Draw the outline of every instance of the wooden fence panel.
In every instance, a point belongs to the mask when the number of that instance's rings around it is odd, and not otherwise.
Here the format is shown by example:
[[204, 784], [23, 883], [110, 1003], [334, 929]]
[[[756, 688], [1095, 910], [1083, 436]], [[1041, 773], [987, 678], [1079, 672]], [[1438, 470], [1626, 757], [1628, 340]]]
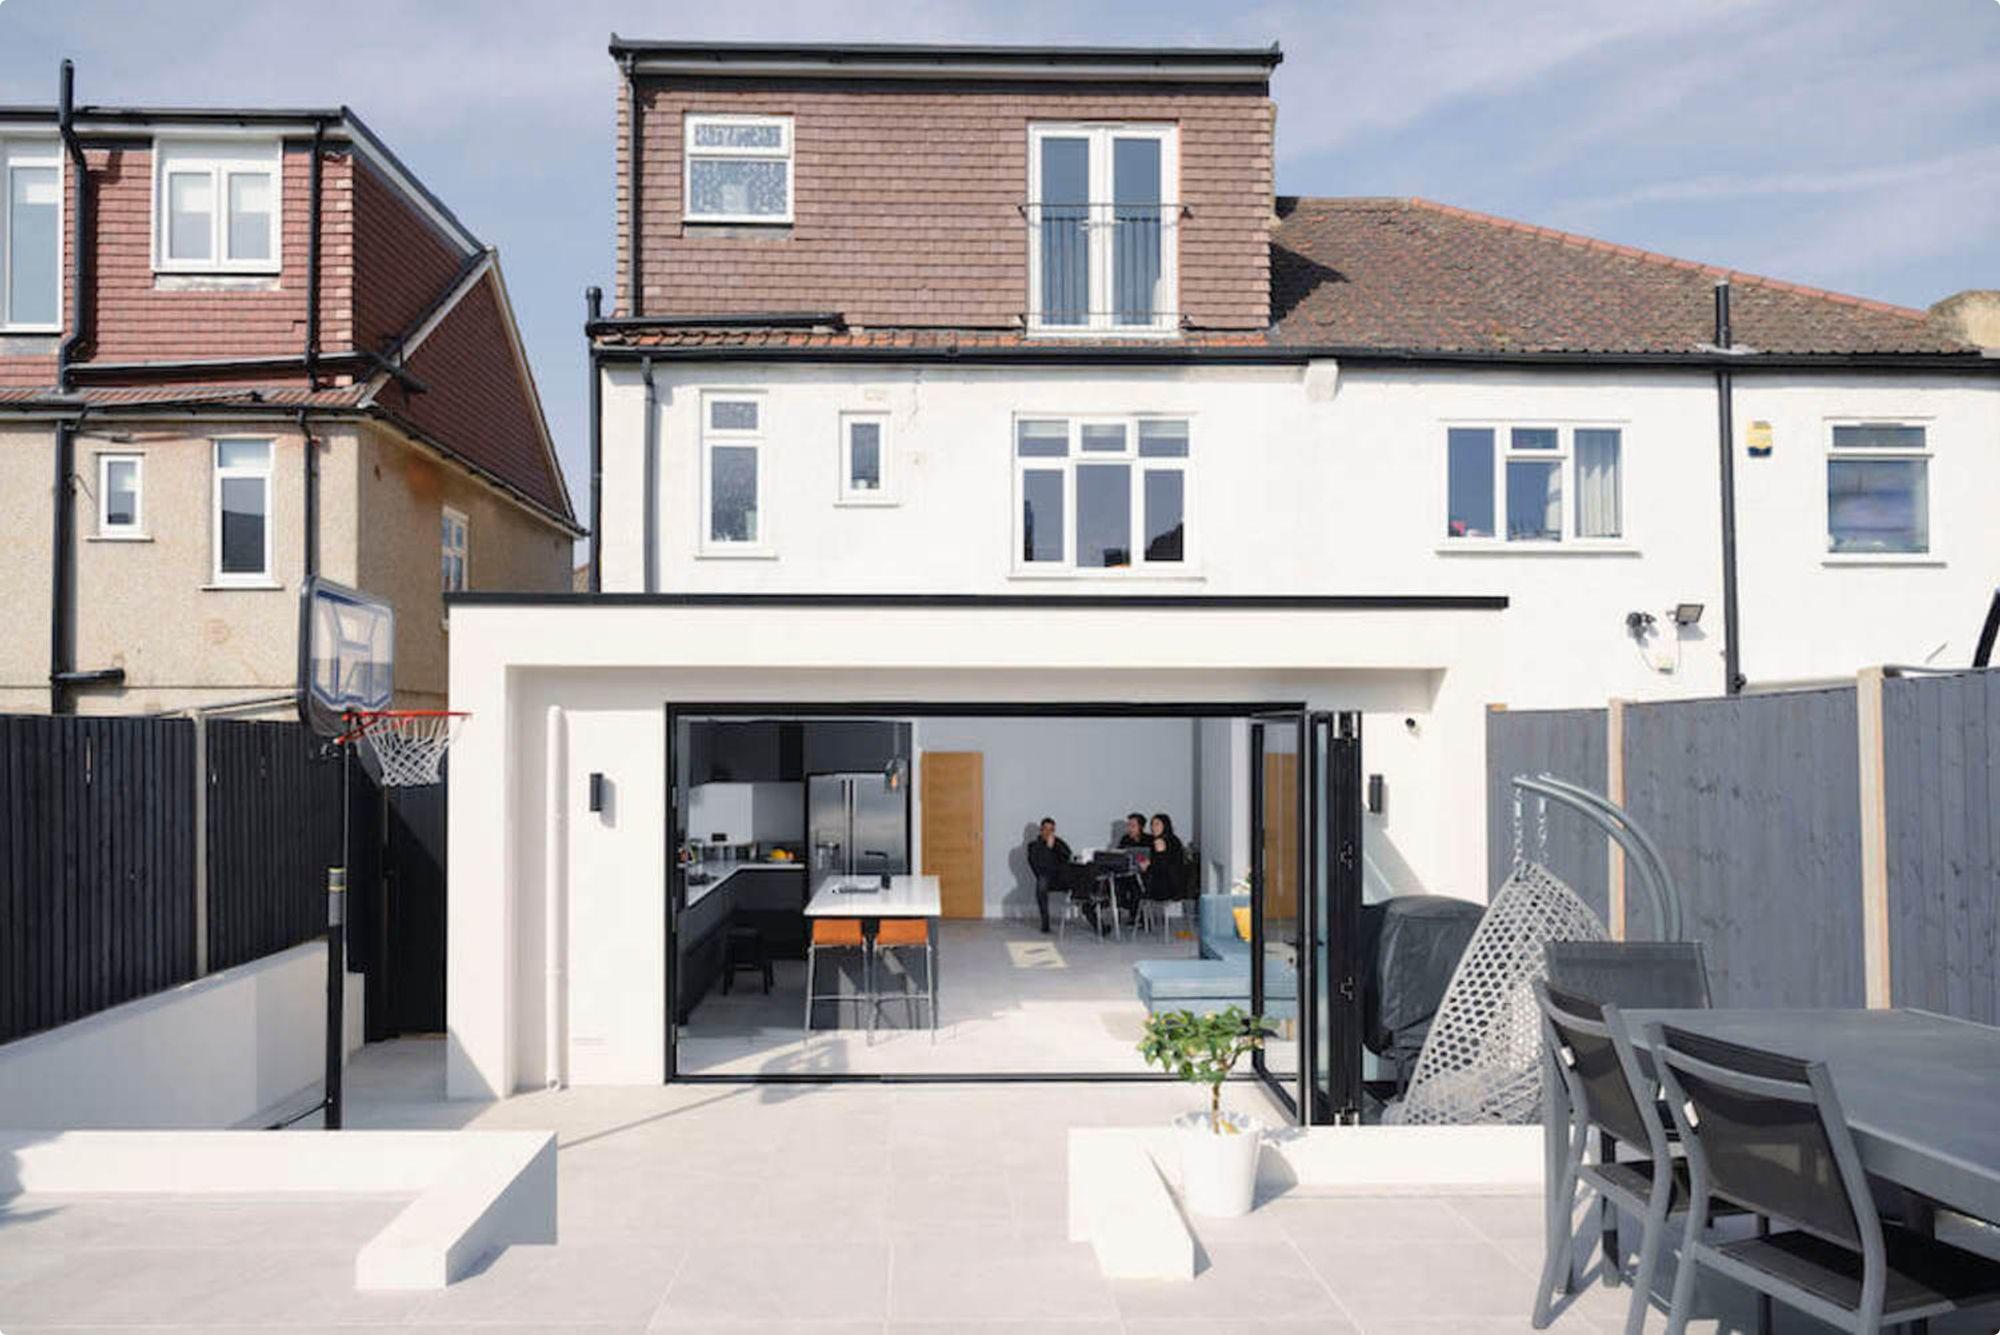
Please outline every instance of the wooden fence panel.
[[[1491, 711], [1487, 715], [1488, 777], [1487, 808], [1489, 895], [1510, 872], [1513, 858], [1513, 776], [1550, 774], [1602, 794], [1606, 790], [1607, 717], [1604, 709]], [[1608, 918], [1608, 843], [1605, 834], [1574, 813], [1551, 802], [1548, 808], [1548, 847], [1545, 855], [1536, 852], [1537, 802], [1532, 796], [1523, 795], [1523, 851], [1565, 880], [1601, 918]]]

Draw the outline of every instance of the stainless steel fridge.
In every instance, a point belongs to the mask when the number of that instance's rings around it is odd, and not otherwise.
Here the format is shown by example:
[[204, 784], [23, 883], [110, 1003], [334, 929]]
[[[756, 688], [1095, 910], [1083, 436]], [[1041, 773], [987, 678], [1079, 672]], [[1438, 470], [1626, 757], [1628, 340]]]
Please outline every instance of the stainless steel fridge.
[[892, 787], [880, 771], [815, 775], [808, 779], [807, 810], [812, 888], [817, 889], [829, 876], [908, 873], [908, 809], [904, 790]]

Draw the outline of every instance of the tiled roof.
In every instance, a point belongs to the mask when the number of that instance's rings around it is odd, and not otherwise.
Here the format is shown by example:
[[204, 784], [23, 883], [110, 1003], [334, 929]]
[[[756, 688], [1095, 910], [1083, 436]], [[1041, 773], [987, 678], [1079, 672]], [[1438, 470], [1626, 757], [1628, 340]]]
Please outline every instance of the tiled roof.
[[1280, 198], [1272, 254], [1273, 341], [1284, 346], [1468, 352], [1689, 353], [1713, 344], [1715, 281], [1730, 278], [1733, 343], [1765, 354], [1977, 352], [1931, 321], [1925, 312], [1791, 284], [1417, 199]]
[[331, 409], [352, 408], [360, 403], [367, 386], [358, 384], [315, 390], [299, 386], [164, 384], [141, 386], [87, 386], [63, 395], [52, 385], [0, 388], [0, 404], [31, 404], [60, 399], [79, 399], [93, 407], [111, 408], [130, 407], [164, 408], [230, 405]]
[[1077, 336], [1031, 337], [1019, 331], [935, 329], [927, 328], [838, 329], [760, 328], [718, 322], [711, 325], [612, 329], [598, 335], [599, 346], [656, 349], [748, 349], [794, 351], [831, 349], [942, 352], [1038, 351], [1167, 350], [1268, 347], [1269, 339], [1263, 331], [1190, 332], [1177, 339], [1091, 339]]

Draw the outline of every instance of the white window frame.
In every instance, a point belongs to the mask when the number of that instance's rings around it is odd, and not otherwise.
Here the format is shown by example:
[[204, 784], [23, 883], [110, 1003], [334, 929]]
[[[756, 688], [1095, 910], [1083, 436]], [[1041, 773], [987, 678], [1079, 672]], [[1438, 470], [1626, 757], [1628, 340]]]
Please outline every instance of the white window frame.
[[[1822, 554], [1827, 564], [1835, 565], [1899, 564], [1942, 565], [1935, 478], [1934, 419], [1923, 415], [1870, 415], [1829, 417], [1823, 420], [1825, 465], [1819, 472], [1825, 548]], [[1922, 460], [1925, 466], [1926, 547], [1915, 550], [1838, 550], [1833, 545], [1831, 474], [1834, 460]], [[1920, 448], [1872, 447], [1835, 447], [1834, 428], [1851, 426], [1917, 428], [1924, 432], [1924, 443]]]
[[[273, 474], [275, 469], [276, 444], [272, 438], [260, 436], [220, 436], [212, 439], [211, 449], [212, 471], [211, 499], [212, 557], [211, 563], [213, 587], [225, 588], [238, 587], [264, 588], [277, 587], [272, 566], [273, 533], [275, 527]], [[264, 492], [264, 511], [262, 568], [254, 572], [227, 572], [223, 571], [223, 484], [225, 480], [250, 478], [262, 481]], [[267, 448], [263, 467], [224, 466], [221, 461], [222, 446], [232, 443], [258, 443]]]
[[[898, 504], [896, 471], [889, 413], [879, 410], [846, 411], [839, 414], [838, 469], [836, 501], [837, 505], [862, 507]], [[879, 487], [873, 490], [852, 488], [852, 427], [866, 423], [879, 427]]]
[[[462, 511], [450, 506], [442, 506], [440, 517], [441, 561], [440, 570], [442, 592], [462, 591], [470, 588], [470, 556], [469, 519]], [[444, 571], [444, 562], [451, 557], [457, 557], [458, 582], [454, 585]], [[456, 525], [457, 540], [455, 544], [445, 526]]]
[[[705, 390], [699, 398], [700, 426], [700, 486], [698, 490], [697, 553], [698, 557], [767, 559], [776, 555], [771, 538], [769, 451], [765, 449], [768, 427], [769, 398], [759, 390]], [[753, 541], [720, 540], [712, 537], [712, 450], [717, 446], [749, 447], [756, 452], [756, 490], [757, 538]], [[719, 402], [754, 402], [758, 408], [756, 430], [711, 427], [712, 407]]]
[[[9, 333], [57, 333], [62, 331], [67, 294], [66, 255], [68, 229], [64, 226], [67, 202], [66, 187], [67, 165], [58, 140], [51, 137], [0, 137], [0, 330]], [[57, 304], [54, 322], [15, 322], [8, 318], [12, 297], [9, 287], [11, 279], [12, 173], [18, 168], [51, 168], [55, 168], [58, 206], [55, 265]]]
[[[1012, 463], [1010, 538], [1010, 570], [1017, 577], [1109, 578], [1199, 578], [1194, 464], [1197, 452], [1197, 419], [1193, 412], [1148, 412], [1128, 414], [1068, 413], [1057, 411], [1017, 411], [1009, 422], [1008, 450]], [[1132, 560], [1125, 567], [1077, 566], [1077, 466], [1081, 463], [1117, 463], [1131, 466], [1130, 528], [1133, 544]], [[1031, 561], [1025, 558], [1025, 474], [1031, 471], [1058, 471], [1063, 473], [1063, 561]], [[1148, 561], [1144, 554], [1146, 472], [1171, 470], [1182, 475], [1182, 558], [1177, 561]], [[1022, 457], [1018, 451], [1021, 421], [1066, 421], [1069, 452], [1061, 457]], [[1139, 425], [1148, 421], [1177, 421], [1186, 425], [1188, 448], [1184, 456], [1139, 456]], [[1084, 426], [1123, 425], [1127, 441], [1121, 451], [1093, 450], [1086, 454], [1080, 446]]]
[[[796, 194], [796, 169], [794, 119], [787, 115], [687, 112], [684, 116], [682, 203], [682, 222], [696, 224], [788, 225], [793, 223]], [[695, 160], [783, 160], [786, 164], [786, 196], [783, 214], [747, 214], [697, 213], [693, 207], [692, 173]], [[696, 126], [706, 124], [750, 126], [778, 126], [782, 133], [782, 145], [776, 149], [733, 147], [696, 147]]]
[[[108, 451], [97, 454], [97, 538], [105, 540], [138, 541], [147, 538], [145, 526], [147, 515], [144, 480], [144, 455], [128, 451]], [[116, 523], [111, 520], [108, 509], [110, 495], [109, 474], [112, 463], [129, 463], [133, 464], [135, 509], [131, 523]]]
[[[283, 144], [277, 137], [194, 138], [162, 134], [153, 144], [152, 217], [152, 262], [155, 273], [203, 274], [207, 273], [275, 275], [282, 271], [283, 201]], [[176, 258], [169, 255], [169, 174], [205, 174], [209, 175], [213, 202], [209, 259]], [[228, 256], [228, 188], [231, 177], [262, 174], [269, 179], [272, 203], [270, 255], [266, 258], [238, 259]]]
[[[1439, 511], [1445, 520], [1437, 549], [1441, 552], [1474, 552], [1539, 553], [1632, 551], [1629, 468], [1632, 433], [1629, 421], [1531, 418], [1445, 419], [1439, 423], [1442, 462]], [[1451, 465], [1449, 439], [1452, 430], [1488, 430], [1494, 434], [1493, 466], [1494, 532], [1491, 536], [1455, 535], [1449, 533]], [[1619, 433], [1619, 535], [1611, 537], [1580, 536], [1580, 483], [1574, 437], [1577, 431], [1615, 431]], [[1558, 539], [1512, 539], [1507, 536], [1507, 465], [1510, 460], [1559, 463], [1564, 490], [1562, 532]], [[1514, 430], [1548, 430], [1556, 432], [1557, 444], [1553, 450], [1515, 448], [1511, 440]]]
[[[1028, 254], [1027, 329], [1032, 335], [1057, 337], [1156, 337], [1177, 335], [1179, 328], [1178, 251], [1180, 200], [1178, 125], [1171, 122], [1032, 122], [1028, 127], [1028, 200], [1024, 209]], [[1112, 140], [1119, 138], [1152, 138], [1161, 143], [1161, 302], [1150, 324], [1118, 324], [1114, 320], [1112, 261], [1114, 227], [1099, 214], [1112, 208]], [[1079, 138], [1089, 139], [1088, 306], [1083, 324], [1047, 324], [1042, 309], [1041, 209], [1043, 205], [1042, 141], [1047, 138]]]

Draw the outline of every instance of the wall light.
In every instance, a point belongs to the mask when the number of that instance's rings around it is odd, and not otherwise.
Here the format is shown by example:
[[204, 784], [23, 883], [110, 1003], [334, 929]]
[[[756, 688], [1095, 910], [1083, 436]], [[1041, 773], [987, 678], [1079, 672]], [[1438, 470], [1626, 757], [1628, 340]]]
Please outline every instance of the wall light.
[[1672, 615], [1676, 626], [1689, 627], [1696, 625], [1701, 621], [1705, 604], [1693, 602], [1683, 602], [1675, 605]]

